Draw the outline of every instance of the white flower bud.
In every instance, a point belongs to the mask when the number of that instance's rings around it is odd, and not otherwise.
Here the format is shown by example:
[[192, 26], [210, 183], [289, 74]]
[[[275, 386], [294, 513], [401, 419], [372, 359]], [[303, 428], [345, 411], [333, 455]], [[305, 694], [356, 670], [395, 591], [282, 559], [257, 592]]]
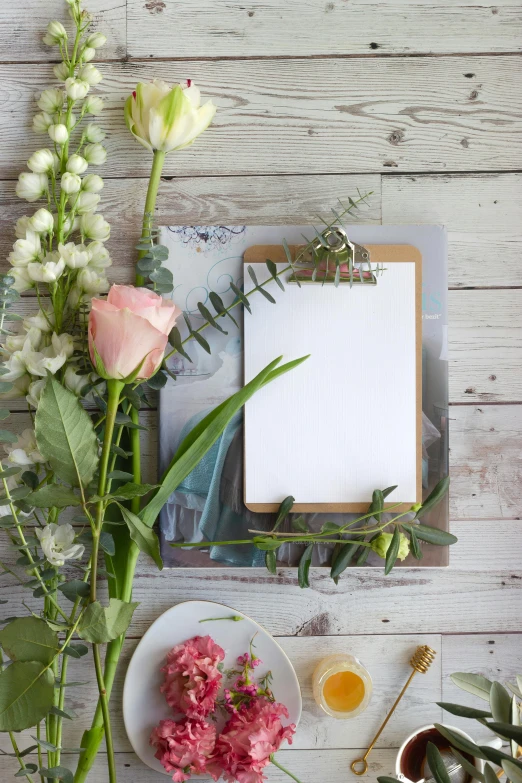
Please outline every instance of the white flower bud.
[[58, 123], [60, 124], [52, 124], [48, 129], [49, 138], [58, 144], [62, 145], [67, 142], [69, 136], [67, 128], [64, 124]]
[[50, 21], [48, 24], [46, 33], [43, 37], [43, 42], [50, 46], [58, 44], [62, 41], [67, 39], [67, 33], [63, 25], [58, 21]]
[[54, 170], [54, 156], [50, 149], [45, 148], [36, 151], [32, 154], [27, 163], [28, 168], [32, 170], [33, 172], [46, 174], [53, 170]]
[[88, 82], [70, 76], [65, 82], [65, 89], [68, 97], [74, 100], [81, 100], [85, 98], [90, 88]]
[[34, 283], [30, 277], [28, 272], [27, 267], [17, 267], [10, 270], [10, 275], [14, 278], [15, 282], [10, 286], [20, 293], [28, 290], [34, 287]]
[[[67, 216], [62, 226], [65, 233], [69, 234], [73, 231], [78, 230], [80, 223], [80, 219], [76, 216], [71, 222], [71, 217]], [[53, 216], [54, 220], [55, 230], [58, 225], [58, 215], [56, 214]]]
[[76, 193], [80, 190], [81, 186], [81, 178], [76, 174], [67, 172], [62, 175], [61, 182], [61, 189], [69, 195]]
[[29, 385], [28, 392], [26, 396], [26, 399], [29, 404], [37, 409], [40, 398], [42, 392], [46, 384], [47, 380], [46, 378], [39, 380], [34, 382]]
[[87, 247], [90, 259], [89, 263], [90, 267], [101, 271], [111, 265], [112, 261], [108, 252], [104, 245], [100, 242], [91, 242]]
[[66, 166], [67, 171], [74, 174], [83, 174], [89, 165], [83, 156], [77, 154], [73, 154], [68, 160]]
[[41, 173], [32, 173], [24, 172], [19, 175], [16, 191], [17, 196], [31, 202], [35, 201], [42, 197], [48, 190], [48, 179], [46, 175]]
[[104, 274], [99, 272], [95, 269], [85, 268], [78, 273], [77, 281], [77, 285], [80, 290], [88, 294], [93, 295], [107, 291], [109, 287], [108, 281]]
[[41, 259], [41, 244], [39, 235], [34, 231], [28, 230], [25, 238], [21, 238], [16, 241], [13, 246], [13, 250], [9, 255], [8, 259], [11, 265], [15, 267], [26, 267], [30, 262], [34, 262]]
[[95, 210], [100, 200], [100, 197], [97, 193], [81, 192], [78, 197], [76, 201], [76, 210], [78, 215], [82, 215]]
[[104, 103], [102, 98], [98, 96], [94, 95], [89, 95], [86, 100], [83, 106], [84, 112], [95, 116], [101, 114], [104, 107]]
[[84, 62], [88, 62], [92, 60], [95, 56], [97, 51], [93, 48], [89, 47], [85, 47], [82, 53], [82, 59]]
[[27, 231], [33, 230], [31, 223], [31, 218], [28, 216], [22, 216], [16, 221], [15, 228], [15, 234], [18, 239], [22, 239], [26, 238]]
[[110, 227], [100, 214], [88, 213], [81, 217], [80, 224], [80, 228], [82, 235], [86, 238], [103, 242], [108, 240], [110, 235]]
[[90, 165], [102, 165], [106, 160], [107, 156], [107, 152], [105, 148], [100, 144], [89, 144], [85, 147], [84, 152], [84, 156], [87, 161]]
[[[65, 268], [65, 263], [63, 259], [53, 260], [45, 260], [45, 258], [43, 263], [30, 263], [27, 268], [30, 279], [35, 282], [52, 283], [56, 282], [61, 276]], [[46, 259], [51, 257], [54, 259], [56, 255], [55, 253], [46, 255]]]
[[103, 47], [106, 43], [107, 39], [106, 36], [99, 32], [95, 32], [90, 34], [86, 40], [86, 45], [95, 49]]
[[60, 62], [62, 63], [56, 64], [53, 68], [53, 72], [56, 78], [60, 81], [65, 82], [67, 78], [68, 78], [70, 74], [69, 67], [65, 62]]
[[51, 115], [61, 110], [63, 106], [63, 91], [60, 89], [46, 89], [41, 94], [37, 104], [40, 109], [44, 112]]
[[53, 122], [52, 117], [45, 112], [41, 112], [36, 114], [33, 119], [33, 130], [38, 133], [46, 133]]
[[81, 67], [78, 76], [79, 78], [87, 83], [91, 86], [94, 86], [100, 83], [103, 77], [100, 71], [91, 63], [87, 63]]
[[72, 242], [65, 244], [58, 244], [58, 251], [61, 258], [69, 268], [74, 269], [82, 268], [88, 265], [90, 259], [90, 255], [84, 244], [76, 245]]
[[106, 135], [104, 131], [95, 123], [88, 123], [84, 129], [83, 134], [86, 141], [92, 143], [98, 143], [103, 141]]
[[93, 174], [88, 174], [83, 178], [82, 183], [82, 191], [92, 193], [96, 193], [102, 190], [104, 186], [103, 179], [99, 175]]
[[31, 225], [35, 232], [43, 234], [53, 231], [54, 225], [54, 218], [50, 211], [44, 208], [41, 208], [33, 215], [30, 221]]

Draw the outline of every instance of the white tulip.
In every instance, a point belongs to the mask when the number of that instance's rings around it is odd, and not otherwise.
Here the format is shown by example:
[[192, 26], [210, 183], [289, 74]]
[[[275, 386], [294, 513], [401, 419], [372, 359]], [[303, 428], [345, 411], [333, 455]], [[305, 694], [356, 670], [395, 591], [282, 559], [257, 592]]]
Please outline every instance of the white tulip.
[[90, 255], [84, 244], [76, 245], [72, 242], [65, 244], [58, 244], [58, 251], [60, 256], [68, 267], [72, 269], [84, 268], [89, 263]]
[[92, 212], [96, 209], [100, 200], [100, 196], [98, 194], [86, 192], [81, 192], [77, 198], [75, 203], [77, 215], [81, 215]]
[[125, 103], [125, 118], [128, 129], [142, 145], [152, 151], [157, 150], [168, 152], [189, 146], [210, 124], [217, 111], [211, 100], [201, 106], [200, 91], [190, 79], [183, 88], [180, 84], [172, 88], [160, 79], [147, 84], [140, 83]]
[[82, 183], [82, 191], [92, 193], [96, 193], [102, 190], [104, 186], [103, 179], [99, 175], [93, 174], [88, 174], [83, 178]]
[[89, 91], [90, 87], [89, 83], [87, 81], [78, 79], [74, 77], [69, 77], [65, 82], [65, 89], [68, 97], [74, 100], [80, 100], [84, 99]]
[[39, 403], [40, 397], [46, 384], [46, 379], [40, 379], [42, 380], [35, 381], [30, 384], [27, 391], [26, 399], [29, 404], [35, 408], [37, 408]]
[[86, 247], [89, 254], [89, 266], [99, 271], [101, 271], [112, 264], [111, 258], [105, 246], [100, 242], [92, 242]]
[[107, 156], [107, 152], [105, 148], [100, 144], [94, 143], [96, 144], [89, 144], [85, 147], [84, 152], [84, 156], [87, 161], [90, 165], [102, 165], [106, 160]]
[[39, 451], [37, 445], [34, 430], [28, 428], [21, 433], [15, 443], [4, 446], [4, 450], [8, 455], [7, 462], [12, 466], [29, 467], [46, 461]]
[[58, 144], [62, 145], [68, 141], [69, 135], [66, 125], [61, 123], [50, 125], [48, 129], [48, 134], [51, 139]]
[[90, 47], [85, 47], [82, 53], [82, 59], [84, 62], [88, 62], [92, 60], [96, 55], [96, 51], [94, 48]]
[[30, 173], [24, 172], [19, 175], [16, 191], [17, 196], [31, 202], [35, 201], [44, 196], [48, 190], [48, 179], [45, 174], [37, 173]]
[[80, 229], [83, 236], [88, 239], [104, 242], [108, 240], [110, 235], [110, 227], [100, 214], [89, 213], [82, 216], [80, 222]]
[[86, 114], [90, 114], [94, 116], [99, 115], [103, 111], [104, 105], [103, 99], [98, 96], [94, 95], [89, 95], [86, 100], [83, 106], [83, 109]]
[[20, 293], [24, 292], [34, 287], [34, 283], [30, 277], [26, 267], [17, 267], [10, 270], [10, 274], [14, 279], [15, 282], [10, 286]]
[[35, 115], [33, 119], [33, 130], [38, 133], [47, 133], [50, 126], [53, 124], [53, 120], [51, 116], [45, 112], [40, 112]]
[[34, 214], [30, 220], [30, 225], [35, 232], [42, 234], [50, 233], [54, 228], [54, 219], [52, 214], [46, 208], [41, 208]]
[[54, 170], [54, 157], [52, 151], [46, 148], [35, 151], [32, 155], [31, 155], [27, 163], [28, 168], [37, 173], [48, 173]]
[[95, 32], [90, 34], [86, 40], [86, 46], [96, 49], [103, 47], [106, 43], [107, 39], [106, 36], [99, 32]]
[[23, 321], [23, 327], [28, 333], [32, 328], [36, 328], [41, 332], [47, 333], [53, 330], [52, 324], [54, 323], [54, 311], [45, 311], [39, 310], [36, 315], [27, 317]]
[[56, 45], [67, 39], [67, 33], [63, 25], [58, 21], [50, 21], [47, 27], [47, 31], [42, 40], [46, 44], [51, 46]]
[[8, 259], [11, 265], [15, 267], [25, 267], [31, 262], [38, 261], [41, 257], [41, 243], [39, 234], [34, 231], [27, 230], [26, 238], [16, 240], [13, 246], [13, 250], [9, 255]]
[[86, 141], [92, 143], [98, 143], [103, 141], [106, 135], [104, 131], [95, 123], [88, 123], [84, 129], [83, 134]]
[[47, 89], [42, 92], [37, 103], [38, 107], [45, 113], [51, 115], [62, 110], [63, 102], [63, 90], [54, 88], [52, 89]]
[[84, 157], [78, 154], [72, 154], [68, 160], [66, 166], [67, 171], [71, 173], [79, 175], [84, 173], [88, 166], [88, 164]]
[[58, 525], [54, 523], [50, 523], [43, 528], [35, 528], [35, 532], [39, 540], [44, 555], [50, 564], [57, 567], [63, 566], [67, 560], [76, 560], [81, 558], [85, 549], [84, 545], [74, 543], [76, 534], [73, 527], [68, 523]]
[[60, 81], [65, 82], [68, 77], [69, 79], [70, 71], [69, 66], [65, 62], [61, 62], [53, 67], [53, 72], [56, 78]]
[[93, 295], [108, 291], [109, 286], [107, 278], [103, 273], [99, 273], [96, 269], [86, 268], [80, 271], [77, 278], [77, 286], [81, 291], [90, 295]]
[[79, 79], [85, 82], [91, 86], [94, 86], [100, 83], [103, 77], [100, 71], [91, 63], [87, 63], [80, 68], [78, 75]]
[[61, 188], [67, 195], [78, 193], [81, 187], [82, 182], [81, 178], [77, 175], [69, 172], [65, 172], [61, 178]]
[[28, 230], [33, 230], [31, 223], [31, 217], [27, 216], [22, 216], [16, 221], [15, 228], [15, 234], [17, 238], [21, 239], [25, 238]]
[[27, 267], [30, 279], [35, 282], [50, 283], [56, 282], [61, 276], [65, 267], [65, 263], [62, 259], [58, 259], [57, 261], [44, 259], [44, 263], [30, 263]]

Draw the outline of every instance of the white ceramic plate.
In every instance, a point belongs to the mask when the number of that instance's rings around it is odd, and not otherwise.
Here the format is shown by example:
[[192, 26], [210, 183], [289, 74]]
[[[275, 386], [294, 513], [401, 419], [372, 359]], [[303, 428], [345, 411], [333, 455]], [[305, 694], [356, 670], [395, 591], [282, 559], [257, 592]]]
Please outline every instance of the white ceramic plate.
[[[225, 651], [224, 669], [233, 668], [238, 656], [248, 651], [251, 638], [255, 636], [255, 653], [263, 662], [255, 671], [258, 678], [271, 670], [273, 678], [271, 687], [276, 699], [287, 707], [290, 719], [283, 723], [299, 723], [302, 705], [299, 683], [291, 662], [272, 636], [252, 619], [234, 609], [218, 603], [207, 601], [187, 601], [170, 608], [151, 625], [136, 648], [129, 665], [125, 679], [123, 695], [123, 714], [126, 731], [134, 751], [143, 762], [154, 770], [165, 772], [159, 761], [154, 757], [154, 749], [148, 744], [151, 732], [161, 719], [174, 717], [159, 689], [164, 676], [159, 672], [171, 647], [197, 635], [210, 635]], [[242, 621], [222, 620], [200, 623], [203, 619], [225, 617], [231, 615], [242, 616]]]

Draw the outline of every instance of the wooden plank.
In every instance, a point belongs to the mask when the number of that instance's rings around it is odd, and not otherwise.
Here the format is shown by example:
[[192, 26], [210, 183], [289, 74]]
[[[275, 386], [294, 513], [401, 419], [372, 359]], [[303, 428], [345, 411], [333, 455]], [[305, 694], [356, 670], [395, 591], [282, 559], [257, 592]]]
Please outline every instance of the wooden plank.
[[522, 266], [519, 261], [522, 250], [522, 176], [518, 174], [491, 174], [479, 175], [468, 174], [448, 176], [384, 176], [382, 183], [382, 222], [391, 224], [410, 223], [444, 224], [448, 229], [449, 283], [450, 287], [522, 285]]
[[[311, 0], [305, 4], [298, 0], [290, 0], [282, 5], [279, 0], [252, 0], [245, 6], [212, 0], [201, 0], [175, 5], [158, 0], [130, 0], [128, 7], [128, 27], [129, 55], [133, 57], [217, 57], [286, 56], [298, 53], [305, 55], [409, 54], [418, 53], [511, 52], [520, 51], [522, 15], [515, 3], [493, 8], [478, 4], [474, 7], [460, 2], [446, 2], [409, 4], [401, 0], [383, 3], [374, 2], [326, 3], [322, 0]], [[202, 22], [195, 25], [195, 17]]]
[[[67, 14], [67, 9], [63, 0], [48, 0], [44, 3], [40, 0], [21, 0], [15, 4], [4, 2], [0, 4], [0, 62], [60, 61], [59, 52], [57, 48], [44, 45], [41, 40], [49, 21], [55, 19], [62, 21], [68, 31], [72, 31], [72, 24]], [[97, 59], [123, 59], [126, 55], [126, 6], [119, 0], [90, 0], [86, 6], [94, 16], [92, 31], [98, 30], [107, 36], [107, 45], [97, 52]]]
[[[522, 107], [522, 83], [518, 77], [519, 59], [515, 56], [482, 57], [331, 59], [234, 60], [209, 63], [198, 61], [103, 64], [105, 78], [99, 90], [107, 99], [107, 108], [101, 120], [110, 134], [107, 143], [110, 157], [99, 173], [138, 176], [149, 175], [151, 157], [124, 128], [123, 104], [134, 84], [155, 77], [171, 81], [191, 77], [200, 86], [204, 98], [213, 98], [219, 109], [212, 129], [183, 153], [166, 156], [165, 175], [313, 173], [454, 171], [522, 168], [522, 135], [519, 130]], [[34, 96], [53, 81], [48, 66], [35, 70], [31, 65], [3, 66], [3, 89], [0, 99], [0, 177], [15, 177], [36, 144], [34, 136], [19, 132], [34, 111]], [[475, 80], [466, 78], [465, 73], [475, 72]]]

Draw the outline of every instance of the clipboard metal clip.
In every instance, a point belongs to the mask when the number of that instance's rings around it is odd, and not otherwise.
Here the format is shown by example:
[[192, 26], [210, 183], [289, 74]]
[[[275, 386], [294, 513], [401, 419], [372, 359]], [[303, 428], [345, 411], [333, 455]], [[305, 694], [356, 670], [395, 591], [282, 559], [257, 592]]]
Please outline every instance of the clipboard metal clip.
[[[372, 268], [369, 250], [363, 246], [351, 241], [343, 227], [331, 226], [322, 233], [317, 232], [316, 238], [310, 244], [297, 248], [296, 266], [293, 274], [288, 279], [287, 283], [333, 283], [334, 285], [345, 284], [377, 285], [377, 278], [385, 269], [379, 264]], [[302, 269], [297, 266], [303, 264]]]

